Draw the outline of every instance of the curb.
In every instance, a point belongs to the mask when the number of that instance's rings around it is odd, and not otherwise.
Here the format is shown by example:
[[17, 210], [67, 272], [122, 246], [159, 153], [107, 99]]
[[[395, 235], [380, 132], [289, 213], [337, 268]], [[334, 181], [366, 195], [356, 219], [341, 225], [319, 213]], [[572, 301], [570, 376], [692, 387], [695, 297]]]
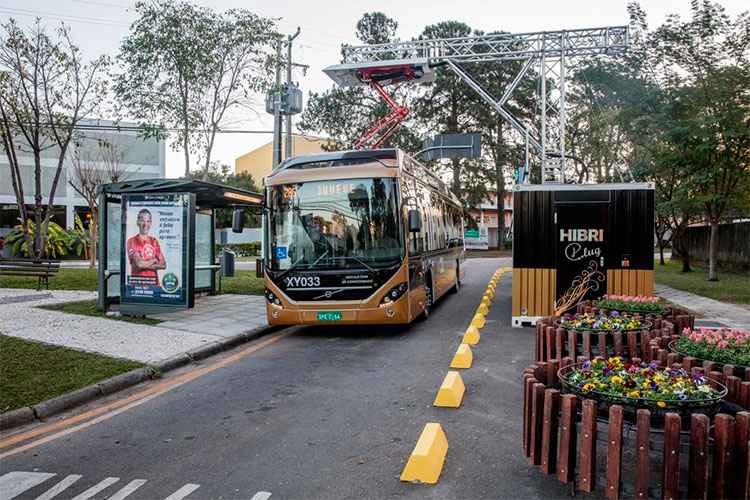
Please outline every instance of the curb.
[[31, 406], [21, 408], [0, 414], [0, 431], [5, 431], [46, 418], [71, 409], [131, 387], [148, 380], [158, 378], [164, 373], [232, 349], [238, 346], [279, 330], [284, 327], [267, 325], [249, 331], [206, 344], [163, 360], [123, 373], [89, 386], [50, 399]]

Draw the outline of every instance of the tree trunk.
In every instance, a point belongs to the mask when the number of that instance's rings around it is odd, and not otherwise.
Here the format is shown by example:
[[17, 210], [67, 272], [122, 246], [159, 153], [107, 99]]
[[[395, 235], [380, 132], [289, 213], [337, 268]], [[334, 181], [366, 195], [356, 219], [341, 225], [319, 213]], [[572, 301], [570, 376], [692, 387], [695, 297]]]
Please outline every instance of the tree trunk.
[[718, 244], [718, 232], [719, 230], [718, 221], [711, 221], [709, 244], [709, 281], [719, 281], [718, 276], [717, 250]]
[[687, 273], [692, 272], [692, 269], [690, 267], [690, 260], [688, 248], [686, 244], [684, 244], [682, 236], [682, 231], [680, 231], [680, 234], [676, 234], [672, 241], [673, 241], [673, 258], [677, 252], [682, 262], [682, 268], [681, 273]]
[[661, 239], [659, 239], [659, 243], [660, 261], [660, 265], [663, 266], [665, 265], [664, 256], [664, 245]]

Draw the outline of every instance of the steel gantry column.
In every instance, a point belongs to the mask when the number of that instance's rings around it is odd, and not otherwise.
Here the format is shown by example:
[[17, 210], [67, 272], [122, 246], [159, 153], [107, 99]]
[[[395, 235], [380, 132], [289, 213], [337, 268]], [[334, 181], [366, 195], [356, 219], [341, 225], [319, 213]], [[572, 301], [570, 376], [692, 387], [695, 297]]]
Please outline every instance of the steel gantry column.
[[[395, 43], [355, 46], [343, 46], [343, 63], [370, 63], [380, 61], [406, 60], [427, 58], [431, 65], [445, 64], [481, 96], [484, 101], [514, 127], [540, 155], [542, 167], [541, 183], [565, 183], [565, 165], [567, 157], [565, 147], [565, 78], [567, 59], [571, 57], [605, 54], [617, 55], [625, 51], [628, 45], [628, 26], [596, 28], [514, 34], [507, 33], [467, 37], [419, 40]], [[533, 127], [513, 116], [504, 106], [514, 90], [530, 69], [538, 64], [540, 87], [539, 127]], [[524, 65], [514, 80], [499, 99], [488, 91], [462, 67], [464, 63], [514, 61], [525, 60]]]

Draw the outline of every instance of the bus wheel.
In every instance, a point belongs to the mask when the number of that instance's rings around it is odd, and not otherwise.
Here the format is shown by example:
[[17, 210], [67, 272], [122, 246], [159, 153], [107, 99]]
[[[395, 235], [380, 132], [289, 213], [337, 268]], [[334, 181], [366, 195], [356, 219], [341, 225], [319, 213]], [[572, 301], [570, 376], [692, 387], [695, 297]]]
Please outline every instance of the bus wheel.
[[456, 266], [456, 275], [455, 282], [454, 286], [450, 289], [450, 292], [454, 294], [459, 292], [461, 286], [460, 279], [460, 274], [459, 276], [460, 268], [458, 264]]
[[430, 317], [430, 311], [432, 303], [433, 297], [432, 282], [432, 278], [431, 274], [426, 275], [425, 288], [425, 306], [422, 315], [422, 319], [425, 320]]

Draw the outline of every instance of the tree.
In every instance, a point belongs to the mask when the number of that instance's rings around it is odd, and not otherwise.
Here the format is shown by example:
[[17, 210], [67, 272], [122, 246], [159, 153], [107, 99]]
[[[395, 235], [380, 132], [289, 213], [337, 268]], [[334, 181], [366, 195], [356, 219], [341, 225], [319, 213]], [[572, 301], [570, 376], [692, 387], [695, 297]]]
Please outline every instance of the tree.
[[[33, 258], [42, 258], [47, 241], [48, 231], [55, 195], [68, 150], [78, 137], [77, 125], [96, 110], [104, 98], [107, 84], [104, 75], [109, 64], [108, 58], [102, 56], [87, 62], [73, 42], [68, 28], [63, 24], [56, 32], [56, 37], [51, 37], [39, 20], [26, 32], [12, 19], [2, 25], [2, 37], [0, 43], [0, 133], [11, 173], [11, 180], [21, 216], [21, 223], [29, 255]], [[35, 235], [33, 245], [26, 204], [26, 187], [23, 182], [25, 166], [19, 160], [19, 153], [32, 155], [34, 162], [34, 217]], [[43, 154], [53, 157], [55, 164], [52, 168], [43, 166]], [[44, 182], [49, 182], [49, 192], [44, 192]]]
[[[476, 101], [480, 99], [471, 88], [466, 85], [460, 77], [451, 71], [438, 71], [434, 81], [424, 85], [423, 92], [415, 101], [418, 117], [424, 128], [436, 134], [444, 134], [463, 133], [472, 129], [472, 118], [469, 112], [469, 107]], [[419, 38], [424, 39], [465, 37], [472, 35], [472, 29], [466, 24], [455, 21], [447, 21], [425, 27]], [[452, 159], [447, 167], [451, 173], [452, 179], [452, 190], [457, 196], [461, 197], [461, 179], [462, 161], [458, 159]]]
[[123, 181], [138, 171], [127, 167], [129, 153], [127, 149], [121, 149], [103, 140], [96, 140], [96, 147], [91, 146], [76, 148], [68, 162], [68, 182], [80, 196], [86, 200], [91, 216], [89, 222], [90, 252], [90, 268], [95, 268], [97, 260], [99, 210], [99, 194], [98, 189], [101, 184]]
[[185, 176], [189, 175], [191, 153], [197, 153], [203, 161], [204, 176], [208, 176], [216, 133], [229, 122], [232, 110], [249, 109], [253, 96], [269, 84], [269, 72], [274, 60], [267, 51], [271, 42], [278, 38], [273, 22], [243, 9], [233, 9], [219, 15], [212, 9], [174, 0], [156, 0], [152, 2], [136, 2], [139, 17], [132, 26], [130, 35], [122, 42], [119, 58], [125, 69], [116, 79], [115, 90], [121, 102], [134, 117], [143, 122], [143, 134], [148, 137], [164, 137], [166, 127], [178, 129], [172, 148], [184, 150]]
[[358, 39], [367, 45], [390, 43], [398, 41], [396, 37], [396, 31], [398, 27], [398, 23], [381, 12], [375, 12], [371, 13], [365, 13], [361, 19], [357, 23], [355, 32]]
[[711, 227], [709, 245], [709, 281], [718, 281], [717, 251], [718, 243], [718, 228], [732, 203], [739, 196], [738, 187], [746, 187], [750, 173], [750, 100], [747, 95], [750, 84], [750, 18], [746, 12], [732, 22], [722, 7], [707, 0], [696, 1], [692, 5], [692, 19], [683, 23], [673, 16], [656, 33], [667, 62], [686, 76], [677, 97], [688, 107], [689, 118], [677, 125], [686, 130], [686, 136], [690, 137], [690, 155], [689, 172], [697, 193], [697, 199], [703, 206], [705, 215]]

